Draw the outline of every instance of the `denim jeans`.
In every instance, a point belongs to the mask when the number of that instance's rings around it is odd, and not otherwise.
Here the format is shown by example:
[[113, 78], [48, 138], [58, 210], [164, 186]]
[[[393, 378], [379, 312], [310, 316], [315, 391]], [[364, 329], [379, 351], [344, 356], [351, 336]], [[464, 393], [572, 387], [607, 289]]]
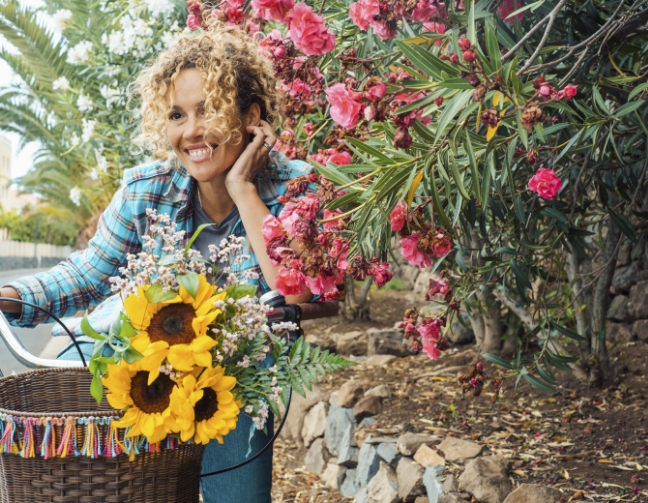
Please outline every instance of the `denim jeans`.
[[[201, 479], [201, 489], [204, 503], [271, 503], [272, 467], [272, 446], [263, 455], [240, 468], [220, 474]], [[273, 415], [268, 418], [267, 427], [268, 435], [254, 428], [254, 424], [251, 419], [240, 413], [236, 429], [224, 437], [224, 444], [220, 444], [215, 440], [209, 443], [205, 449], [202, 464], [202, 473], [207, 473], [238, 464], [262, 449], [272, 437], [273, 427]], [[71, 344], [59, 353], [57, 359], [81, 361], [76, 348]], [[93, 350], [93, 342], [79, 342], [86, 360], [90, 360]]]

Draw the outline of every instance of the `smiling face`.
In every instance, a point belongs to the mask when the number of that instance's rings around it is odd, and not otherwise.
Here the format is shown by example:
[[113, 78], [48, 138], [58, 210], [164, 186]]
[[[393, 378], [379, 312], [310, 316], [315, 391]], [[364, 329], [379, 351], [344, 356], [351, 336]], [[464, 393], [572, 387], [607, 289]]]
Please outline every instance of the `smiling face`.
[[167, 114], [167, 131], [168, 139], [179, 160], [191, 176], [200, 182], [209, 182], [221, 175], [234, 164], [249, 142], [248, 135], [245, 129], [245, 125], [257, 125], [259, 118], [253, 107], [241, 120], [240, 132], [242, 140], [237, 144], [232, 140], [222, 143], [226, 135], [213, 130], [205, 135], [209, 128], [204, 116], [204, 81], [198, 69], [192, 68], [181, 71], [167, 94], [167, 103], [169, 107]]

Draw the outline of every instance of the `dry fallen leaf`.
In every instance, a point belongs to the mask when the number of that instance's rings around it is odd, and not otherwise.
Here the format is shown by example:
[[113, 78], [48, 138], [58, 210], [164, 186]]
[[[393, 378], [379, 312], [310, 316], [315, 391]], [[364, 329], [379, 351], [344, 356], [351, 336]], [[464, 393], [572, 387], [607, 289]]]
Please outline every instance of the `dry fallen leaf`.
[[576, 501], [585, 499], [585, 496], [583, 491], [580, 490], [575, 493], [572, 496], [569, 501]]

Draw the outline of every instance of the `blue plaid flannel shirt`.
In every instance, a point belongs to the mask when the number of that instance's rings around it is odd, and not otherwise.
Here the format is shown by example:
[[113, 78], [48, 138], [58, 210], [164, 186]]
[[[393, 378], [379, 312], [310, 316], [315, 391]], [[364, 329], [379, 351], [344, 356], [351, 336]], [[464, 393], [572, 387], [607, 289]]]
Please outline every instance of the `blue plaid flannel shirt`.
[[[126, 264], [128, 254], [138, 254], [142, 248], [142, 237], [147, 231], [146, 209], [153, 208], [160, 214], [168, 214], [177, 224], [177, 230], [184, 230], [189, 238], [193, 232], [193, 195], [195, 182], [182, 167], [174, 167], [169, 163], [156, 162], [127, 170], [121, 186], [100, 219], [96, 234], [90, 241], [87, 249], [75, 252], [66, 260], [50, 270], [17, 280], [7, 285], [16, 289], [23, 300], [43, 307], [59, 318], [71, 316], [92, 306], [98, 306], [88, 317], [94, 329], [107, 334], [111, 323], [115, 321], [122, 306], [119, 296], [111, 293], [109, 277], [120, 275], [118, 269]], [[306, 162], [287, 159], [279, 153], [275, 158], [276, 162], [258, 176], [257, 185], [260, 196], [272, 214], [277, 216], [284, 206], [276, 199], [287, 192], [287, 181], [298, 176], [312, 173], [312, 167]], [[43, 313], [24, 305], [21, 315], [5, 315], [13, 326], [29, 327], [53, 320]], [[259, 280], [247, 282], [257, 285], [261, 294], [270, 290], [263, 277], [256, 256], [249, 248], [245, 252], [250, 258], [238, 269], [258, 272]], [[66, 323], [76, 336], [82, 336], [79, 318]], [[233, 226], [233, 234], [245, 237], [245, 230], [240, 219]], [[66, 334], [58, 325], [52, 332], [53, 336]]]

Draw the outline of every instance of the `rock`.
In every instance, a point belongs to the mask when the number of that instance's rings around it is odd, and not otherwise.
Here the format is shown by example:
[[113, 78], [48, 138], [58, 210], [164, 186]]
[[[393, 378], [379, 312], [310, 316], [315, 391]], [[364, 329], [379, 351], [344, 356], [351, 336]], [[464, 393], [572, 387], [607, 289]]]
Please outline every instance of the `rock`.
[[460, 494], [459, 494], [455, 492], [451, 492], [453, 493], [445, 494], [438, 499], [437, 503], [467, 503], [467, 500], [463, 499]]
[[384, 366], [388, 364], [397, 359], [397, 356], [391, 355], [392, 354], [387, 355], [383, 354], [376, 354], [368, 357], [364, 364], [364, 365], [369, 366]]
[[637, 339], [640, 341], [648, 343], [648, 320], [637, 320], [632, 326], [632, 334], [633, 338]]
[[332, 406], [346, 408], [353, 407], [363, 395], [368, 386], [364, 381], [361, 381], [352, 379], [345, 382], [339, 389], [331, 394], [329, 401]]
[[631, 265], [624, 267], [617, 268], [614, 274], [610, 291], [614, 294], [618, 294], [628, 292], [635, 283], [636, 283], [639, 270], [638, 264], [634, 261]]
[[617, 268], [628, 265], [632, 260], [631, 256], [633, 245], [633, 243], [625, 243], [621, 245], [617, 256], [617, 260], [616, 264]]
[[377, 448], [377, 452], [378, 456], [390, 465], [399, 454], [395, 443], [380, 443]]
[[331, 406], [326, 420], [326, 426], [324, 439], [325, 445], [331, 454], [337, 455], [342, 444], [343, 439], [347, 436], [351, 434], [355, 426], [355, 422], [353, 416], [352, 409]]
[[305, 336], [305, 340], [313, 345], [321, 347], [322, 350], [328, 350], [332, 352], [336, 352], [336, 345], [334, 340], [329, 336], [325, 334], [317, 334], [319, 335], [312, 334], [308, 334]]
[[[458, 316], [454, 316], [452, 320], [450, 329], [447, 334], [447, 337], [449, 341], [455, 344], [468, 344], [474, 342], [475, 338], [474, 332], [471, 327], [469, 314], [465, 313], [462, 313]], [[460, 315], [464, 323], [463, 325], [459, 319]]]
[[481, 503], [502, 503], [512, 490], [512, 484], [508, 477], [508, 460], [500, 456], [490, 456], [488, 457], [480, 457], [469, 462], [459, 479], [462, 489], [473, 495]]
[[324, 442], [322, 438], [317, 438], [310, 447], [304, 459], [305, 468], [309, 471], [318, 475], [322, 474], [325, 469], [330, 458], [330, 455], [324, 445]]
[[423, 298], [429, 291], [430, 279], [439, 280], [440, 278], [439, 274], [428, 269], [422, 269], [417, 276], [412, 290], [414, 295], [419, 298]]
[[404, 343], [403, 335], [401, 331], [392, 329], [383, 329], [371, 328], [367, 330], [368, 343], [367, 350], [367, 355], [387, 354], [402, 357], [407, 356], [413, 353], [408, 349]]
[[359, 449], [353, 445], [355, 442], [352, 429], [347, 429], [338, 447], [338, 464], [345, 466], [348, 468], [354, 468], [357, 466]]
[[398, 496], [406, 503], [413, 503], [417, 496], [425, 495], [425, 488], [423, 482], [423, 476], [425, 469], [410, 458], [404, 457], [399, 460], [396, 471], [398, 484]]
[[443, 484], [443, 492], [446, 494], [454, 492], [457, 492], [458, 490], [457, 478], [453, 475], [448, 475], [445, 480]]
[[378, 454], [376, 446], [365, 442], [359, 452], [358, 459], [358, 463], [356, 471], [356, 484], [359, 489], [366, 488], [369, 482], [379, 470], [380, 458]]
[[303, 447], [303, 443], [301, 434], [302, 432], [304, 419], [308, 411], [315, 405], [321, 401], [328, 401], [330, 393], [314, 385], [312, 392], [308, 392], [306, 398], [302, 397], [298, 394], [294, 392], [291, 402], [290, 410], [284, 427], [281, 434], [285, 438], [290, 439], [295, 441], [299, 447]]
[[627, 308], [628, 298], [626, 295], [616, 295], [612, 300], [609, 307], [607, 312], [606, 319], [610, 320], [621, 321], [625, 321], [628, 316]]
[[630, 341], [633, 337], [632, 332], [632, 325], [628, 325], [621, 323], [615, 323], [607, 321], [606, 324], [606, 340], [610, 342], [626, 342]]
[[405, 421], [400, 424], [398, 428], [400, 429], [398, 430], [404, 433], [407, 432], [411, 432], [415, 433], [417, 432], [417, 428], [409, 422]]
[[453, 437], [447, 437], [438, 445], [437, 449], [442, 452], [446, 461], [463, 463], [467, 460], [477, 457], [482, 452], [482, 446], [474, 442]]
[[417, 497], [414, 503], [430, 503], [429, 498], [426, 496], [421, 496]]
[[427, 466], [423, 475], [423, 482], [428, 498], [433, 502], [437, 502], [443, 494], [443, 483], [440, 481], [445, 467], [439, 465]]
[[430, 466], [437, 465], [445, 466], [445, 459], [441, 456], [433, 449], [424, 444], [416, 451], [414, 456], [414, 460], [418, 463], [424, 467]]
[[367, 489], [366, 487], [364, 488], [359, 489], [354, 498], [354, 503], [367, 503], [368, 496]]
[[338, 354], [348, 356], [348, 355], [361, 356], [367, 354], [367, 336], [361, 331], [354, 331], [341, 334], [334, 334], [332, 337], [336, 345], [336, 351]]
[[339, 490], [345, 498], [350, 498], [355, 496], [357, 492], [356, 479], [356, 469], [347, 469], [344, 478]]
[[358, 422], [367, 417], [373, 416], [379, 414], [382, 410], [382, 399], [377, 396], [365, 396], [358, 401], [355, 405], [353, 409], [353, 413], [354, 417]]
[[369, 417], [365, 417], [360, 423], [359, 426], [363, 427], [370, 428], [375, 424], [378, 422], [373, 418]]
[[398, 503], [399, 499], [398, 492], [398, 483], [395, 471], [387, 464], [381, 461], [378, 473], [372, 478], [367, 487], [367, 503]]
[[343, 482], [345, 473], [347, 469], [344, 467], [337, 464], [337, 458], [331, 458], [320, 478], [324, 484], [332, 489], [337, 490]]
[[507, 496], [503, 503], [560, 503], [563, 494], [556, 488], [533, 484], [522, 484]]
[[313, 406], [306, 414], [304, 418], [302, 432], [302, 438], [305, 446], [307, 447], [312, 443], [315, 438], [323, 436], [325, 432], [327, 412], [329, 407], [327, 402], [322, 401]]
[[633, 320], [644, 319], [648, 319], [648, 281], [641, 281], [632, 287], [629, 294], [627, 308], [629, 317]]
[[402, 434], [398, 439], [397, 444], [397, 451], [406, 456], [413, 456], [423, 443], [430, 446], [435, 442], [434, 438], [426, 434], [408, 433], [410, 432]]
[[380, 385], [366, 391], [364, 395], [366, 397], [373, 396], [381, 398], [390, 398], [392, 394], [390, 388], [385, 385]]

